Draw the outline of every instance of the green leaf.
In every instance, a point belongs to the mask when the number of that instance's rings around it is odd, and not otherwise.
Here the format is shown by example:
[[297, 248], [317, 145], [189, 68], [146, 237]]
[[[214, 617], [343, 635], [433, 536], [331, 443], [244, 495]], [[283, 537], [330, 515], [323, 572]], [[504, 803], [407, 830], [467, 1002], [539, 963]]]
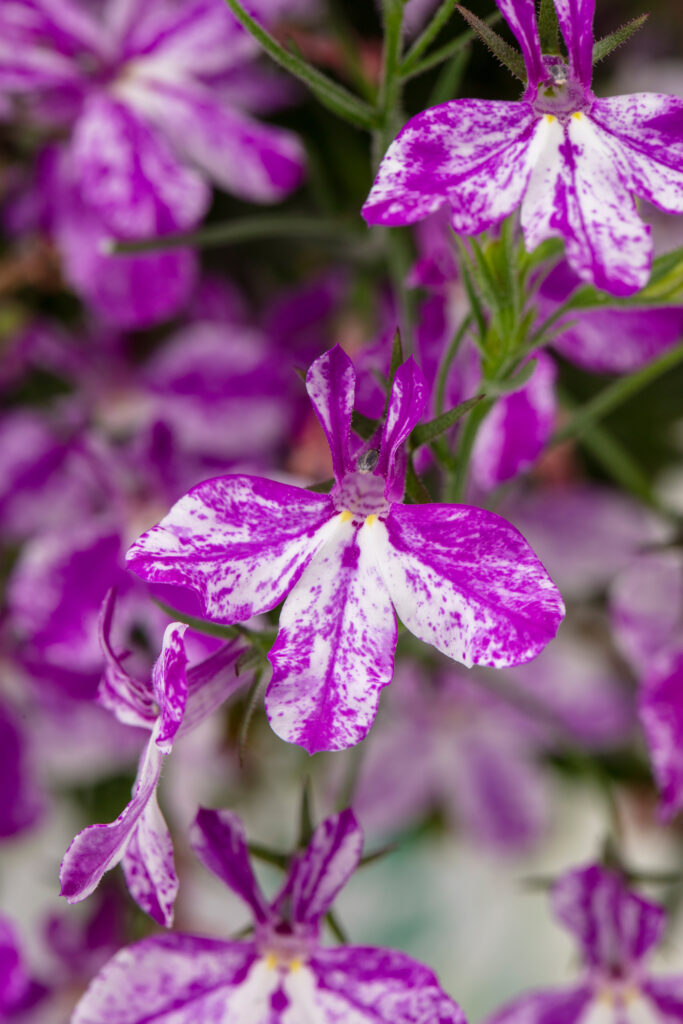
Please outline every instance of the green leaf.
[[425, 486], [416, 473], [411, 460], [409, 458], [406, 473], [406, 487], [405, 491], [408, 503], [417, 504], [431, 504], [432, 498]]
[[447, 23], [455, 11], [455, 0], [444, 0], [426, 27], [407, 52], [402, 63], [401, 70], [403, 76], [409, 73], [432, 43], [435, 41], [441, 30]]
[[457, 95], [471, 56], [471, 51], [469, 45], [454, 56], [444, 67], [440, 73], [429, 95], [427, 106], [430, 107], [439, 105], [451, 99]]
[[311, 787], [310, 777], [307, 777], [304, 782], [302, 790], [299, 818], [299, 829], [298, 846], [301, 850], [308, 846], [314, 831], [312, 810]]
[[541, 0], [538, 23], [542, 54], [560, 54], [560, 40], [559, 25], [554, 0]]
[[470, 26], [472, 30], [497, 58], [512, 74], [523, 82], [527, 81], [526, 67], [521, 53], [508, 44], [505, 40], [492, 30], [487, 22], [480, 19], [457, 2], [457, 8]]
[[612, 33], [594, 43], [592, 59], [594, 65], [603, 60], [616, 49], [630, 39], [638, 30], [644, 26], [649, 17], [649, 13], [645, 13], [640, 16], [626, 23]]
[[430, 421], [415, 428], [412, 433], [410, 439], [412, 448], [416, 448], [432, 441], [448, 430], [481, 401], [486, 396], [482, 393], [460, 403], [456, 406]]
[[483, 382], [486, 390], [486, 394], [492, 397], [513, 393], [524, 387], [528, 382], [536, 369], [537, 359], [531, 359], [524, 363], [513, 377]]
[[290, 858], [287, 854], [272, 849], [262, 844], [253, 843], [249, 843], [248, 848], [250, 855], [263, 862], [276, 866], [283, 870], [287, 868]]
[[389, 376], [389, 388], [393, 385], [394, 378], [398, 369], [404, 361], [404, 356], [400, 329], [396, 328], [392, 343], [392, 351]]
[[325, 919], [332, 932], [339, 943], [343, 945], [349, 945], [350, 940], [345, 930], [332, 910], [329, 910]]
[[307, 86], [320, 102], [339, 117], [360, 128], [371, 131], [378, 127], [378, 118], [375, 110], [348, 90], [339, 85], [308, 63], [285, 49], [254, 19], [249, 15], [239, 0], [225, 0], [235, 17], [269, 55], [277, 63]]
[[352, 429], [364, 440], [368, 440], [376, 433], [378, 426], [378, 421], [370, 419], [355, 409], [352, 414]]
[[[407, 57], [400, 69], [404, 82], [417, 77], [450, 59], [467, 47], [475, 37], [476, 33], [472, 30], [468, 30], [433, 51], [417, 63], [408, 63]], [[500, 20], [501, 15], [497, 12], [483, 20], [482, 24], [487, 26]]]

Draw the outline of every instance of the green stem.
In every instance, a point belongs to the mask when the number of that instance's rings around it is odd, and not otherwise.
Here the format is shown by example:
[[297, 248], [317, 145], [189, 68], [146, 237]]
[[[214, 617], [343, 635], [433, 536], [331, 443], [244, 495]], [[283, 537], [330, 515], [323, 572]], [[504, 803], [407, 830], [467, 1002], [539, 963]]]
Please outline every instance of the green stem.
[[[409, 62], [412, 50], [408, 54], [401, 67], [401, 74], [404, 82], [419, 76], [426, 72], [431, 70], [455, 55], [471, 42], [475, 38], [475, 34], [472, 30], [468, 29], [432, 52], [420, 60]], [[499, 20], [501, 15], [497, 12], [483, 20], [488, 24], [493, 24]]]
[[472, 450], [480, 425], [494, 404], [494, 399], [484, 399], [473, 409], [465, 422], [458, 448], [456, 466], [455, 470], [451, 477], [446, 489], [445, 502], [461, 503], [464, 499]]
[[380, 126], [374, 136], [374, 158], [376, 168], [380, 161], [397, 132], [400, 120], [401, 82], [400, 68], [402, 47], [402, 30], [404, 6], [403, 0], [383, 0], [384, 39], [383, 52], [383, 64], [378, 103], [380, 122]]
[[437, 418], [444, 412], [445, 394], [448, 377], [453, 362], [464, 338], [472, 323], [472, 315], [467, 315], [462, 322], [451, 342], [439, 369], [436, 388], [436, 402], [435, 409]]
[[418, 62], [420, 58], [436, 38], [456, 10], [455, 0], [444, 0], [429, 23], [413, 44], [406, 54], [401, 65], [401, 73], [404, 78]]

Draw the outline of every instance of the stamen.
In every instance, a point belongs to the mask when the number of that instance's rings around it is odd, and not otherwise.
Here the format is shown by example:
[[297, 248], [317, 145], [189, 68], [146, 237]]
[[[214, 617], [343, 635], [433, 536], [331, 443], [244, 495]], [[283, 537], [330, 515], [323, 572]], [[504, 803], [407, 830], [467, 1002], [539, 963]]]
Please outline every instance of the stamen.
[[373, 526], [377, 519], [378, 518], [376, 514], [371, 514], [366, 517], [365, 525], [369, 526]]

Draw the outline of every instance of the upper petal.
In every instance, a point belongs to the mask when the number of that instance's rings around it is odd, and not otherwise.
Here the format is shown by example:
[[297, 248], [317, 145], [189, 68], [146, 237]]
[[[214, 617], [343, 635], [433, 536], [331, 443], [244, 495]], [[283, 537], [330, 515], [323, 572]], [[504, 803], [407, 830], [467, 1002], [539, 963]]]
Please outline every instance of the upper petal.
[[372, 537], [379, 524], [357, 527], [345, 512], [335, 520], [335, 529], [313, 558], [282, 607], [278, 637], [268, 656], [274, 670], [266, 695], [266, 710], [273, 730], [286, 741], [301, 744], [310, 754], [322, 750], [340, 750], [359, 742], [367, 734], [375, 717], [381, 689], [392, 680], [396, 625], [387, 590], [377, 568]]
[[291, 867], [287, 881], [275, 904], [275, 910], [281, 905], [289, 905], [292, 921], [315, 924], [323, 917], [360, 862], [363, 848], [363, 833], [352, 811], [346, 810], [327, 819], [316, 828], [306, 850], [297, 857]]
[[662, 799], [661, 810], [664, 818], [669, 819], [683, 807], [683, 648], [679, 647], [659, 655], [645, 679], [639, 695], [639, 712], [649, 749], [655, 775]]
[[499, 222], [520, 203], [531, 169], [529, 149], [538, 119], [529, 104], [474, 100], [457, 100], [428, 109], [410, 120], [387, 151], [362, 212], [368, 223], [394, 225], [413, 223], [433, 213], [445, 203], [451, 203], [454, 228], [464, 233], [477, 233]]
[[631, 190], [668, 213], [683, 213], [683, 98], [653, 93], [639, 93], [596, 100], [591, 109], [591, 118], [612, 138], [620, 156], [620, 172]]
[[188, 693], [187, 668], [187, 655], [185, 649], [184, 636], [188, 626], [183, 623], [171, 623], [165, 629], [161, 653], [155, 663], [152, 673], [153, 688], [159, 711], [159, 727], [156, 734], [156, 744], [163, 753], [170, 753], [175, 736], [183, 720]]
[[350, 454], [350, 444], [351, 422], [354, 405], [356, 385], [356, 374], [352, 362], [340, 346], [336, 345], [313, 362], [306, 375], [306, 388], [317, 416], [322, 426], [330, 448], [335, 479], [340, 482], [345, 474], [354, 469]]
[[334, 514], [331, 498], [298, 488], [251, 476], [225, 476], [206, 481], [194, 488], [177, 503], [159, 525], [141, 536], [127, 553], [127, 566], [148, 582], [193, 587], [201, 597], [205, 614], [214, 619], [229, 622], [243, 621], [278, 604], [289, 590], [324, 539], [327, 526]]
[[269, 919], [270, 913], [251, 866], [244, 827], [239, 817], [231, 811], [200, 808], [191, 831], [191, 843], [195, 852], [206, 868], [215, 874], [234, 892], [244, 900], [251, 909], [257, 922], [262, 923]]
[[496, 0], [497, 5], [507, 22], [521, 47], [525, 62], [530, 85], [536, 85], [545, 79], [546, 74], [542, 58], [542, 54], [534, 0]]
[[611, 624], [618, 646], [639, 673], [647, 673], [659, 653], [676, 641], [683, 618], [683, 559], [677, 551], [664, 551], [638, 556], [614, 579], [609, 596]]
[[561, 596], [539, 560], [516, 529], [496, 514], [469, 506], [436, 504], [432, 505], [394, 506], [384, 525], [378, 522], [378, 561], [400, 620], [418, 637], [465, 665], [481, 664], [502, 667], [523, 663], [537, 655], [554, 636], [565, 612]]
[[595, 8], [595, 0], [555, 0], [555, 5], [561, 30], [565, 41], [574, 73], [584, 87], [589, 88], [592, 81], [593, 51], [594, 36], [593, 27]]
[[385, 494], [389, 500], [402, 500], [404, 484], [403, 475], [398, 471], [397, 458], [401, 447], [422, 416], [428, 397], [426, 384], [422, 372], [411, 356], [397, 371], [394, 378], [381, 440], [379, 457], [375, 473], [385, 478], [386, 482]]

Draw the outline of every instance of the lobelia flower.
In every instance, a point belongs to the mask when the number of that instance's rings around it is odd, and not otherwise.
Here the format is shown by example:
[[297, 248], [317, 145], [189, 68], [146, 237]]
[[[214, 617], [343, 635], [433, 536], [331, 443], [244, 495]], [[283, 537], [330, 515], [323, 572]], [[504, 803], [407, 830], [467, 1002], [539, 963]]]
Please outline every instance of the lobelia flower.
[[576, 1024], [580, 1021], [610, 1022], [625, 1024], [649, 1021], [667, 1024], [683, 1018], [683, 973], [673, 977], [653, 978], [645, 962], [649, 953], [661, 939], [666, 921], [665, 909], [640, 897], [628, 889], [621, 875], [597, 865], [567, 872], [553, 887], [551, 900], [555, 916], [574, 936], [581, 948], [583, 972], [580, 981], [572, 987], [536, 991], [520, 997], [501, 1009], [488, 1019], [487, 1024]]
[[66, 852], [60, 869], [61, 894], [71, 903], [80, 901], [92, 893], [106, 872], [121, 862], [129, 889], [136, 902], [159, 923], [170, 926], [178, 887], [170, 834], [159, 809], [156, 793], [164, 758], [171, 753], [177, 734], [190, 730], [206, 718], [244, 682], [234, 671], [235, 663], [244, 647], [234, 640], [224, 644], [205, 659], [188, 669], [184, 638], [187, 625], [172, 622], [165, 631], [162, 650], [153, 668], [151, 684], [132, 677], [110, 647], [110, 636], [114, 599], [111, 593], [104, 604], [100, 637], [107, 662], [97, 698], [123, 723], [149, 730], [151, 735], [142, 754], [131, 801], [114, 822], [89, 826], [77, 835]]
[[198, 858], [248, 905], [254, 917], [254, 937], [244, 941], [224, 941], [177, 933], [151, 937], [117, 954], [97, 975], [77, 1007], [71, 1024], [140, 1024], [148, 1019], [176, 1024], [194, 1024], [198, 1021], [233, 1021], [237, 1024], [298, 1024], [303, 1020], [329, 1024], [343, 1021], [364, 1024], [464, 1024], [463, 1012], [439, 987], [433, 972], [399, 951], [345, 945], [328, 950], [320, 945], [321, 922], [336, 896], [357, 867], [362, 853], [362, 834], [351, 810], [327, 819], [314, 832], [308, 847], [294, 858], [282, 889], [270, 904], [265, 899], [252, 872], [243, 826], [232, 812], [199, 810], [191, 838]]
[[[146, 238], [194, 228], [204, 216], [211, 199], [210, 182], [252, 203], [275, 203], [293, 190], [303, 178], [303, 147], [292, 133], [259, 122], [250, 113], [273, 108], [283, 95], [269, 71], [262, 75], [253, 67], [259, 47], [241, 28], [221, 0], [109, 0], [90, 9], [73, 0], [5, 0], [0, 11], [0, 91], [23, 102], [31, 120], [53, 132], [56, 125], [69, 135], [68, 142], [43, 149], [37, 166], [38, 221], [57, 242], [71, 285], [107, 319], [124, 327], [141, 327], [168, 317], [184, 306], [196, 279], [196, 256], [189, 248], [123, 258], [108, 256], [104, 247], [109, 239]], [[282, 6], [260, 1], [252, 6], [269, 23], [282, 14]]]
[[285, 597], [277, 639], [269, 655], [273, 673], [266, 695], [266, 712], [277, 735], [312, 752], [346, 748], [365, 737], [375, 716], [381, 688], [391, 681], [397, 629], [393, 606], [405, 626], [418, 637], [466, 665], [479, 663], [501, 667], [533, 659], [555, 634], [565, 610], [559, 593], [527, 543], [509, 523], [492, 513], [464, 505], [402, 505], [407, 460], [402, 446], [422, 415], [426, 397], [423, 379], [412, 358], [396, 372], [385, 422], [377, 449], [352, 441], [351, 430], [356, 377], [350, 358], [337, 346], [314, 362], [308, 371], [306, 387], [330, 446], [335, 478], [334, 490], [326, 495], [251, 476], [222, 476], [194, 487], [156, 527], [144, 534], [127, 552], [128, 567], [150, 583], [192, 588], [200, 596], [205, 617], [235, 623], [276, 606]]
[[591, 90], [594, 0], [554, 0], [569, 59], [542, 54], [534, 0], [496, 0], [520, 45], [526, 62], [528, 85], [520, 102], [457, 100], [426, 110], [410, 120], [386, 153], [363, 211], [367, 223], [393, 225], [415, 223], [447, 205], [455, 232], [473, 235], [497, 225], [521, 204], [521, 226], [529, 252], [549, 237], [563, 237], [569, 263], [580, 278], [616, 295], [629, 295], [647, 284], [653, 251], [650, 228], [641, 222], [633, 195], [640, 196], [668, 213], [683, 213], [683, 99], [649, 92], [598, 100]]

